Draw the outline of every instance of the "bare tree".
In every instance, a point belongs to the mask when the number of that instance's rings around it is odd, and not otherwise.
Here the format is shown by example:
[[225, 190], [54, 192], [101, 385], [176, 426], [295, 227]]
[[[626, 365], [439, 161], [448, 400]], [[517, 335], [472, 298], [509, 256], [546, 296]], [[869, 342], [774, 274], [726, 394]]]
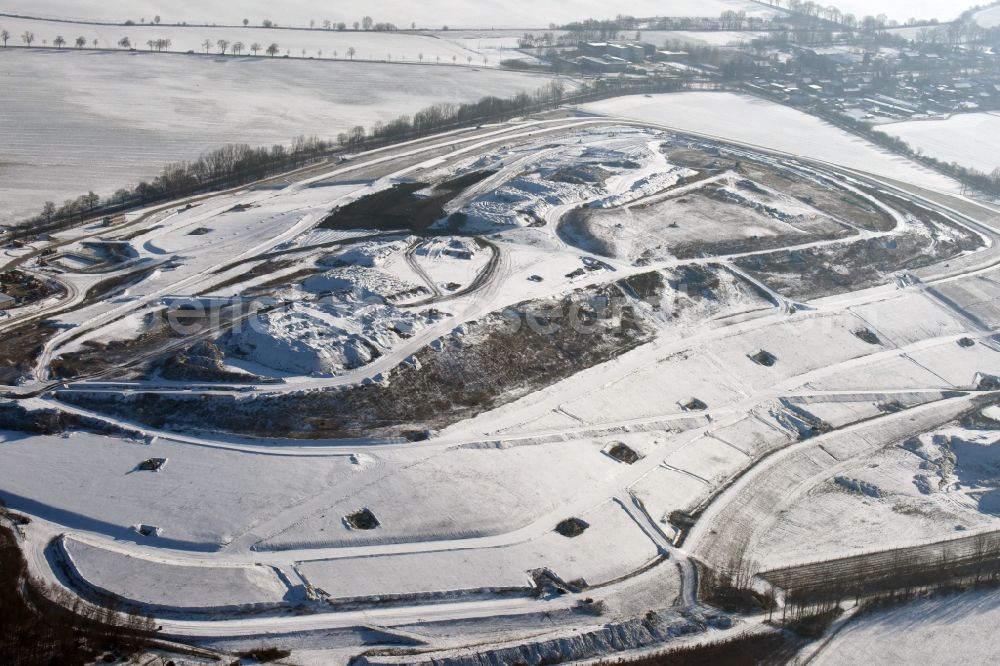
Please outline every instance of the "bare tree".
[[203, 42], [202, 45], [207, 55], [212, 46], [211, 40], [206, 38]]
[[161, 17], [158, 15], [157, 14], [154, 18], [154, 22], [155, 24], [159, 24], [161, 21]]
[[76, 38], [75, 43], [77, 48], [80, 49], [86, 46], [87, 40], [84, 36], [80, 36]]
[[251, 44], [250, 49], [252, 53], [256, 56], [259, 51], [262, 50], [262, 46], [258, 43], [255, 42]]
[[118, 41], [118, 46], [123, 49], [131, 49], [131, 44], [130, 40], [127, 36]]
[[277, 43], [272, 43], [266, 48], [266, 53], [272, 57], [273, 57], [279, 52], [280, 48]]
[[247, 27], [249, 23], [249, 19], [245, 18], [242, 21], [244, 27]]
[[221, 39], [216, 42], [219, 49], [221, 55], [226, 55], [225, 54], [230, 44], [229, 40]]
[[424, 59], [424, 55], [422, 52], [418, 54], [418, 60], [422, 63]]
[[150, 51], [151, 52], [152, 52], [156, 45], [156, 41], [151, 39], [146, 41], [146, 43]]
[[347, 54], [352, 61], [356, 53], [356, 50], [353, 46], [348, 48], [347, 53]]
[[371, 16], [365, 16], [362, 20], [362, 26], [365, 31], [371, 31], [374, 25], [374, 21]]
[[232, 44], [232, 52], [236, 55], [240, 55], [244, 49], [244, 45], [242, 41], [238, 41]]
[[92, 191], [89, 192], [80, 199], [85, 207], [90, 211], [91, 211], [99, 205], [100, 201], [100, 197]]
[[314, 29], [315, 27], [315, 20], [310, 20], [310, 29]]
[[66, 41], [61, 35], [59, 36], [58, 36], [54, 39], [53, 44], [57, 46], [57, 48], [61, 48], [66, 42]]
[[329, 30], [331, 29], [331, 21], [329, 20], [325, 20], [324, 19], [323, 24], [324, 29]]
[[342, 22], [338, 22], [336, 27], [338, 31], [345, 31], [347, 26], [346, 27], [346, 23]]
[[360, 23], [356, 21], [353, 24], [353, 28], [356, 32], [357, 31], [360, 29]]
[[29, 31], [25, 31], [21, 36], [22, 41], [30, 48], [32, 43], [35, 39], [35, 34]]
[[48, 201], [43, 205], [42, 214], [46, 217], [46, 221], [50, 221], [56, 212], [56, 206], [53, 201]]
[[0, 32], [0, 38], [3, 42], [4, 47], [6, 49], [7, 43], [11, 36], [9, 32], [5, 29]]
[[94, 38], [92, 42], [93, 46], [95, 49], [98, 48], [99, 41], [98, 38]]

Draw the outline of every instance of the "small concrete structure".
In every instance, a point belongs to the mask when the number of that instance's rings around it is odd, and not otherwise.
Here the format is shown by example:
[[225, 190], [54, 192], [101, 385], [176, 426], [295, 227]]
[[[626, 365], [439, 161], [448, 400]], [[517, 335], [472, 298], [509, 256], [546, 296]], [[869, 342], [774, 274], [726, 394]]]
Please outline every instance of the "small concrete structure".
[[0, 310], [10, 309], [16, 305], [16, 299], [4, 293], [0, 293]]

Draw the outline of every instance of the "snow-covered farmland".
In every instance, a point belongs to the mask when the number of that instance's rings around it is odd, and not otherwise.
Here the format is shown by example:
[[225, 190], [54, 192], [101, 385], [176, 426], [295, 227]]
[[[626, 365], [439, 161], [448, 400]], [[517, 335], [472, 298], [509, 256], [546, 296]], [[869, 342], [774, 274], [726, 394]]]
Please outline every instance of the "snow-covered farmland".
[[273, 60], [269, 58], [209, 58], [204, 56], [8, 49], [0, 53], [0, 77], [4, 91], [0, 106], [0, 223], [10, 223], [37, 213], [46, 200], [62, 201], [92, 190], [102, 195], [157, 175], [165, 163], [193, 159], [204, 151], [230, 142], [263, 145], [289, 142], [298, 135], [310, 135], [331, 138], [357, 124], [367, 126], [441, 102], [473, 101], [489, 93], [505, 97], [520, 91], [534, 91], [548, 82], [548, 78], [519, 73], [465, 68], [362, 63]]
[[879, 127], [880, 131], [903, 140], [927, 155], [948, 163], [954, 162], [966, 167], [989, 173], [1000, 167], [1000, 113], [970, 113], [953, 115], [946, 120], [928, 120], [886, 124]]
[[818, 666], [836, 666], [846, 663], [897, 664], [918, 662], [930, 666], [944, 666], [949, 664], [981, 662], [986, 654], [1000, 654], [1000, 639], [994, 628], [1000, 620], [1000, 592], [988, 590], [921, 599], [905, 605], [858, 616], [825, 645], [813, 661]]
[[311, 20], [320, 24], [326, 20], [351, 24], [370, 14], [377, 22], [390, 22], [404, 28], [414, 23], [420, 28], [456, 27], [475, 28], [547, 28], [551, 22], [560, 24], [592, 18], [611, 19], [620, 14], [636, 16], [697, 16], [716, 17], [726, 10], [743, 11], [750, 15], [763, 16], [772, 15], [783, 10], [747, 0], [628, 0], [612, 7], [596, 0], [583, 0], [570, 4], [553, 0], [531, 3], [515, 0], [503, 0], [499, 2], [455, 4], [446, 0], [435, 0], [420, 4], [400, 0], [323, 8], [306, 0], [282, 3], [280, 7], [261, 0], [240, 3], [238, 8], [220, 0], [172, 3], [169, 7], [152, 0], [136, 2], [102, 2], [98, 0], [44, 0], [38, 3], [15, 0], [5, 5], [5, 11], [23, 15], [122, 22], [127, 19], [150, 22], [159, 15], [164, 23], [214, 23], [236, 25], [246, 18], [256, 25], [267, 18], [283, 26], [308, 26]]
[[747, 96], [729, 93], [692, 92], [668, 95], [622, 97], [584, 105], [585, 111], [612, 116], [618, 116], [712, 136], [802, 156], [918, 184], [936, 190], [956, 191], [960, 188], [954, 181], [901, 157], [892, 154], [798, 110]]
[[981, 11], [976, 14], [975, 17], [976, 22], [981, 26], [985, 28], [991, 28], [1000, 25], [1000, 6], [992, 6]]
[[[84, 37], [88, 48], [119, 49], [121, 39], [128, 38], [132, 48], [141, 51], [152, 50], [146, 42], [169, 38], [170, 46], [164, 51], [180, 53], [191, 52], [205, 54], [204, 41], [209, 41], [208, 53], [219, 54], [218, 40], [225, 40], [230, 45], [241, 43], [243, 55], [251, 55], [251, 44], [261, 45], [256, 55], [264, 56], [269, 45], [278, 44], [278, 57], [344, 60], [388, 61], [419, 63], [468, 63], [470, 58], [477, 67], [486, 64], [476, 50], [464, 47], [457, 42], [416, 33], [372, 32], [364, 33], [329, 30], [297, 30], [211, 26], [201, 27], [188, 27], [165, 25], [119, 25], [68, 24], [63, 22], [18, 18], [0, 17], [0, 25], [16, 36], [30, 30], [36, 36], [35, 46], [52, 46], [57, 36], [62, 36], [72, 48], [78, 35]], [[352, 57], [348, 50], [353, 48], [355, 52]]]

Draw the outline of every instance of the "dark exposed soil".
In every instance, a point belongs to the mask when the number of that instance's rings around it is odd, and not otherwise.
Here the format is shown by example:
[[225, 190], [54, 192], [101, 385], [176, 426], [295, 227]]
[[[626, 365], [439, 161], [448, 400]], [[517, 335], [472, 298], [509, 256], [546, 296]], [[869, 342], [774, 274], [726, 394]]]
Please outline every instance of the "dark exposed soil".
[[319, 226], [324, 229], [347, 230], [353, 229], [404, 230], [423, 232], [432, 224], [446, 216], [445, 206], [463, 190], [495, 173], [491, 171], [477, 171], [436, 185], [428, 196], [419, 196], [415, 194], [431, 186], [422, 182], [402, 183], [362, 198], [332, 211]]
[[615, 459], [627, 464], [633, 464], [641, 458], [638, 453], [623, 443], [621, 442], [617, 442], [607, 451], [608, 455]]
[[344, 517], [345, 522], [352, 528], [363, 530], [372, 530], [379, 527], [380, 523], [375, 516], [369, 509], [365, 508]]
[[876, 238], [801, 250], [786, 250], [736, 259], [734, 263], [740, 268], [754, 275], [772, 289], [790, 298], [807, 299], [845, 293], [883, 284], [896, 272], [921, 268], [945, 261], [978, 246], [978, 241], [971, 235], [958, 242], [945, 238], [936, 240], [920, 234], [905, 234], [890, 239]]
[[666, 285], [663, 274], [657, 271], [634, 275], [620, 281], [620, 284], [624, 287], [631, 290], [638, 298], [645, 301], [649, 301], [661, 295]]
[[697, 398], [693, 398], [686, 402], [682, 406], [685, 411], [703, 411], [708, 409], [708, 404]]
[[690, 297], [696, 299], [715, 299], [715, 290], [721, 285], [718, 276], [708, 267], [700, 265], [692, 264], [676, 268], [676, 276], [668, 282], [672, 289], [686, 294]]
[[881, 345], [881, 341], [875, 332], [868, 328], [860, 328], [853, 331], [854, 335], [866, 343], [873, 345]]
[[[872, 231], [888, 231], [895, 227], [895, 222], [891, 215], [875, 206], [870, 202], [837, 184], [834, 180], [812, 174], [805, 175], [792, 168], [780, 169], [773, 166], [760, 164], [749, 161], [742, 161], [740, 171], [754, 180], [791, 196], [836, 219], [844, 220], [861, 228]], [[882, 196], [862, 187], [858, 187], [867, 194]]]
[[762, 350], [750, 355], [751, 360], [752, 360], [759, 365], [766, 367], [773, 367], [777, 361], [777, 357], [766, 350]]
[[138, 470], [143, 471], [159, 471], [167, 461], [162, 458], [150, 458], [140, 463], [137, 467]]
[[13, 270], [0, 274], [0, 292], [14, 298], [18, 307], [39, 302], [56, 294], [61, 293], [61, 289], [51, 283], [44, 282], [25, 272], [18, 270]]
[[111, 298], [121, 293], [126, 289], [141, 282], [147, 278], [157, 269], [154, 267], [150, 267], [109, 278], [100, 282], [89, 288], [85, 296], [85, 302], [93, 302], [98, 300]]
[[581, 535], [590, 525], [581, 519], [573, 517], [562, 521], [556, 526], [555, 531], [561, 535], [566, 537], [571, 538]]
[[261, 378], [250, 374], [230, 371], [225, 366], [223, 352], [214, 342], [200, 342], [185, 350], [160, 361], [157, 365], [158, 374], [165, 379], [175, 381], [232, 382], [259, 382]]
[[3, 343], [0, 347], [0, 384], [7, 385], [13, 385], [21, 377], [25, 376], [32, 370], [40, 352], [46, 341], [57, 333], [58, 329], [52, 326], [47, 322], [25, 324], [14, 330], [5, 332]]
[[267, 663], [287, 658], [291, 655], [290, 651], [272, 647], [263, 647], [237, 653], [239, 657], [261, 663]]
[[[439, 350], [428, 348], [418, 353], [419, 369], [404, 365], [394, 370], [387, 385], [376, 384], [295, 395], [235, 396], [184, 396], [164, 394], [140, 394], [129, 396], [72, 392], [62, 398], [159, 427], [166, 424], [259, 435], [304, 438], [376, 436], [398, 436], [403, 431], [436, 429], [514, 400], [624, 352], [652, 338], [652, 330], [639, 320], [628, 304], [620, 308], [620, 317], [613, 317], [595, 305], [614, 297], [622, 298], [621, 292], [611, 286], [576, 292], [562, 300], [526, 303], [488, 318], [473, 327], [474, 342], [447, 337]], [[561, 315], [571, 311], [578, 312], [578, 326], [559, 325]]]

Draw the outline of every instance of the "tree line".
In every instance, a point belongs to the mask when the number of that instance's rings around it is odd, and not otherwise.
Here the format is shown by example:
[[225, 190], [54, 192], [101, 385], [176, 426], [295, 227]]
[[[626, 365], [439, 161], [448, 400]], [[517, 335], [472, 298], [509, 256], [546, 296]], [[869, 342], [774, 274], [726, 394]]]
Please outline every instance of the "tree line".
[[252, 147], [246, 144], [232, 144], [204, 153], [197, 160], [166, 165], [158, 177], [129, 188], [122, 188], [104, 199], [92, 191], [73, 199], [68, 199], [60, 206], [51, 201], [45, 202], [40, 213], [11, 234], [10, 239], [20, 239], [65, 228], [85, 218], [116, 213], [140, 206], [249, 183], [323, 159], [341, 149], [360, 150], [429, 135], [457, 127], [500, 121], [521, 115], [543, 111], [569, 102], [580, 103], [633, 93], [664, 93], [687, 89], [688, 83], [672, 79], [637, 83], [625, 79], [601, 80], [583, 84], [576, 94], [567, 97], [563, 83], [554, 80], [533, 94], [522, 92], [508, 98], [488, 96], [476, 102], [460, 104], [441, 103], [387, 122], [377, 122], [368, 129], [360, 125], [340, 134], [336, 143], [313, 137], [298, 137], [291, 146]]
[[674, 92], [687, 88], [687, 83], [674, 79], [635, 82], [625, 79], [598, 79], [592, 82], [584, 82], [575, 94], [567, 95], [562, 81], [553, 81], [533, 93], [521, 92], [507, 98], [488, 96], [471, 103], [439, 103], [419, 111], [411, 116], [404, 115], [387, 122], [376, 122], [369, 130], [360, 125], [338, 135], [338, 143], [349, 148], [376, 146], [427, 135], [453, 128], [484, 122], [495, 122], [556, 107], [565, 103], [580, 103], [632, 93], [653, 93]]
[[[121, 612], [127, 610], [109, 599], [103, 607], [85, 604], [69, 593], [32, 578], [18, 544], [14, 529], [0, 523], [0, 663], [12, 666], [30, 666], [36, 664], [73, 664], [94, 663], [108, 654], [124, 657], [140, 654], [155, 640], [154, 622], [149, 618], [136, 614], [128, 615]], [[29, 519], [4, 510], [0, 501], [0, 515], [16, 525], [25, 523]]]

